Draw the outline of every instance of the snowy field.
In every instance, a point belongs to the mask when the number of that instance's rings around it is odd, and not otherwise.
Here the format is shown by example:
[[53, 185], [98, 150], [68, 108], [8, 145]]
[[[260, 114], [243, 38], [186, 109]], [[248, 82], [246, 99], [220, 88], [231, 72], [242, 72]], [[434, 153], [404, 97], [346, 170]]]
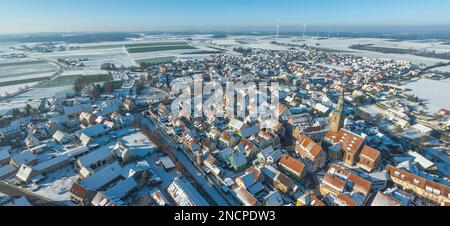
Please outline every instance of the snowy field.
[[[0, 96], [5, 96], [5, 95], [14, 93], [19, 91], [23, 89], [34, 85], [38, 83], [36, 82], [32, 82], [34, 83], [28, 83], [15, 85], [0, 87]], [[0, 107], [2, 105], [1, 101], [0, 103]]]
[[365, 57], [380, 58], [409, 61], [418, 64], [432, 65], [446, 60], [441, 59], [431, 58], [405, 54], [386, 54], [377, 52], [352, 49], [348, 48], [352, 45], [359, 44], [363, 45], [370, 44], [381, 47], [398, 48], [407, 49], [426, 50], [430, 51], [433, 50], [437, 52], [450, 52], [450, 46], [444, 45], [439, 42], [432, 40], [428, 42], [400, 41], [398, 42], [385, 39], [373, 38], [337, 38], [321, 39], [319, 40], [314, 37], [308, 37], [302, 38], [300, 42], [298, 42], [299, 38], [295, 36], [295, 38], [279, 40], [286, 43], [296, 41], [295, 44], [303, 44], [323, 48], [328, 48], [348, 52], [352, 54]]
[[412, 90], [412, 93], [420, 98], [425, 100], [428, 104], [429, 110], [428, 108], [429, 113], [435, 113], [441, 109], [441, 108], [450, 109], [450, 79], [447, 79], [439, 81], [427, 79], [422, 79], [408, 84], [407, 83], [406, 87]]
[[443, 72], [450, 72], [450, 65], [446, 65], [448, 66], [437, 67], [439, 68], [435, 68], [432, 70], [435, 70]]

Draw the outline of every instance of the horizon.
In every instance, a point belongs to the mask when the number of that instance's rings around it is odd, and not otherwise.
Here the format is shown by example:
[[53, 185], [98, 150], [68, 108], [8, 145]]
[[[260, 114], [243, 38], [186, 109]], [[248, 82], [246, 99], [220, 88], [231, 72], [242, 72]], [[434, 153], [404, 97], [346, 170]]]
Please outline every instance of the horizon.
[[[170, 32], [193, 31], [242, 32], [272, 31], [279, 24], [281, 33], [301, 30], [306, 23], [307, 31], [314, 32], [321, 29], [325, 32], [332, 30], [346, 32], [388, 32], [392, 30], [399, 32], [446, 32], [450, 27], [450, 15], [446, 14], [446, 9], [450, 8], [450, 2], [443, 2], [438, 0], [424, 1], [417, 0], [409, 1], [403, 0], [389, 1], [385, 0], [379, 1], [370, 0], [362, 2], [354, 0], [337, 1], [329, 0], [316, 1], [306, 0], [299, 1], [285, 0], [278, 1], [270, 0], [255, 1], [251, 0], [209, 1], [205, 0], [185, 1], [180, 0], [158, 1], [144, 1], [136, 0], [128, 1], [114, 0], [110, 1], [100, 0], [94, 1], [44, 0], [40, 1], [22, 0], [11, 1], [1, 0], [0, 5], [0, 34], [69, 33], [94, 32]], [[390, 4], [389, 9], [383, 6]]]

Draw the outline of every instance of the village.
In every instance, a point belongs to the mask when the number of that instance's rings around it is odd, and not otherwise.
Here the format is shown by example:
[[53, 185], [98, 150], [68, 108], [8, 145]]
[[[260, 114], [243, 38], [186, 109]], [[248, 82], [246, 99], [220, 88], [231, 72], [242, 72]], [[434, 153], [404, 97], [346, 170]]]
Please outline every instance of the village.
[[[407, 61], [363, 57], [345, 53], [334, 53], [318, 50], [308, 46], [294, 46], [287, 50], [274, 50], [255, 48], [236, 48], [231, 52], [215, 54], [204, 59], [141, 64], [138, 68], [107, 64], [102, 65], [112, 78], [113, 82], [90, 83], [80, 79], [74, 82], [74, 92], [59, 92], [52, 98], [44, 98], [34, 106], [28, 105], [23, 109], [12, 109], [0, 117], [0, 180], [9, 186], [32, 193], [56, 205], [111, 206], [395, 206], [450, 206], [449, 144], [450, 140], [450, 109], [442, 109], [432, 112], [422, 100], [402, 85], [407, 82], [423, 78], [439, 80], [444, 79], [443, 75], [426, 73], [421, 67]], [[177, 115], [170, 109], [177, 96], [173, 94], [171, 85], [176, 81], [192, 81], [187, 88], [194, 88], [193, 76], [199, 76], [205, 81], [216, 81], [222, 85], [228, 82], [279, 82], [278, 104], [267, 111], [277, 111], [280, 117], [276, 120], [264, 121], [262, 110], [256, 115], [221, 117], [211, 114], [195, 117], [190, 114]], [[6, 196], [0, 196], [0, 205], [34, 205], [35, 198]], [[256, 108], [245, 94], [237, 93], [247, 101], [235, 107], [249, 109]], [[83, 64], [69, 59], [60, 59], [62, 63], [80, 66]], [[226, 112], [224, 107], [216, 106], [216, 112]], [[207, 99], [213, 94], [202, 94], [201, 99]]]

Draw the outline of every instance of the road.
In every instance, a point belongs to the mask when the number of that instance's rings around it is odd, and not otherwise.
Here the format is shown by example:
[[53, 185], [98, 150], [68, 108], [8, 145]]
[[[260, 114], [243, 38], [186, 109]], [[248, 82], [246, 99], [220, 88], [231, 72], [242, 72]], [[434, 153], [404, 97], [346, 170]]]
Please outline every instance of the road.
[[64, 204], [57, 202], [33, 193], [29, 191], [25, 190], [13, 185], [8, 184], [4, 182], [0, 181], [0, 192], [6, 195], [13, 197], [26, 197], [33, 205], [42, 206], [64, 206]]
[[176, 150], [174, 143], [168, 140], [167, 137], [162, 134], [153, 124], [150, 120], [146, 118], [142, 118], [141, 122], [145, 125], [145, 127], [152, 132], [155, 132], [162, 141], [171, 149], [171, 153], [173, 154], [177, 161], [181, 163], [183, 168], [185, 168], [186, 173], [191, 174], [184, 176], [188, 176], [194, 180], [201, 188], [200, 192], [208, 196], [208, 200], [210, 200], [214, 203], [210, 203], [219, 206], [231, 206], [230, 202], [223, 197], [219, 192], [203, 175], [188, 158], [185, 154], [180, 151]]

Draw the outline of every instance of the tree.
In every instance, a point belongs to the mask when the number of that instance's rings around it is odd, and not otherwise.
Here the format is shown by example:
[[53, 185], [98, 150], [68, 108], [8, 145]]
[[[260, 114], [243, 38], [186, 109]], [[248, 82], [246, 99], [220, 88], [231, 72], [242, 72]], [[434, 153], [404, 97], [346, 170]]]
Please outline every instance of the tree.
[[111, 81], [107, 81], [106, 83], [105, 81], [103, 88], [105, 93], [110, 94], [112, 93], [113, 89], [113, 85]]
[[33, 110], [32, 106], [29, 104], [27, 104], [25, 108], [25, 114], [28, 116], [32, 114], [32, 110]]
[[93, 86], [91, 90], [90, 91], [91, 97], [95, 100], [97, 100], [98, 99], [100, 95], [100, 91], [98, 90], [96, 86]]
[[140, 80], [139, 79], [136, 83], [136, 91], [138, 94], [142, 92], [141, 91], [145, 88], [145, 84], [144, 81]]
[[83, 76], [81, 76], [75, 80], [74, 85], [74, 90], [76, 94], [80, 94], [88, 83], [87, 82], [86, 78]]

